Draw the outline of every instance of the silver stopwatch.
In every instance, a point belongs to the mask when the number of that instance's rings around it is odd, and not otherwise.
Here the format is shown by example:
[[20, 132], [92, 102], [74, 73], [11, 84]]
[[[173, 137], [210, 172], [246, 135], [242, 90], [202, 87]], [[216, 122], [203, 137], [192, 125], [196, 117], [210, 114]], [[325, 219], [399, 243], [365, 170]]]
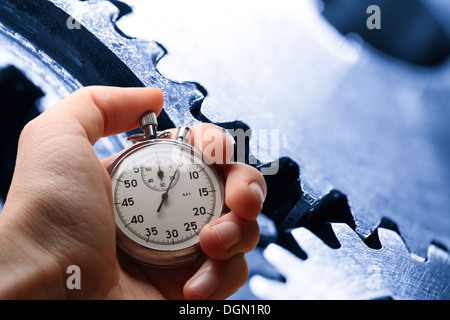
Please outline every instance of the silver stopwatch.
[[187, 142], [190, 132], [188, 127], [179, 127], [174, 140], [161, 139], [170, 134], [170, 131], [158, 132], [156, 113], [149, 112], [140, 117], [140, 124], [144, 133], [128, 138], [137, 143], [124, 151], [110, 163], [107, 169], [111, 179], [116, 230], [117, 245], [124, 252], [134, 259], [148, 265], [170, 267], [191, 263], [203, 256], [199, 243], [199, 235], [203, 226], [221, 217], [224, 201], [223, 184], [214, 167], [205, 162], [201, 153]]

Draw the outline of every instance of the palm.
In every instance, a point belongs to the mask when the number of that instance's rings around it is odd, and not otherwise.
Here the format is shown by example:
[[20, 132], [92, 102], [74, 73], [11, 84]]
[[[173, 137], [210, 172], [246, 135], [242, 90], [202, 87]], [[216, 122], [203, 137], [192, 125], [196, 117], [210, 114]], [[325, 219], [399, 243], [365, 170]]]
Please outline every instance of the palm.
[[183, 292], [183, 287], [187, 280], [195, 273], [197, 268], [193, 266], [166, 269], [154, 268], [140, 265], [119, 253], [118, 252], [121, 268], [121, 281], [119, 284], [120, 299], [184, 299]]

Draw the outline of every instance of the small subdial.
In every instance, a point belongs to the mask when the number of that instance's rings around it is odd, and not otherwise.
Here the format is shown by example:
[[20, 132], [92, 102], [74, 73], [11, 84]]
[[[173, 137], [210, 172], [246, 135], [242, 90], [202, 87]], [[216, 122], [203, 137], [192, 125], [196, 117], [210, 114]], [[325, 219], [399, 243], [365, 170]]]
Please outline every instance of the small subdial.
[[[146, 161], [141, 167], [141, 176], [143, 181], [147, 186], [153, 190], [162, 192], [167, 190], [170, 184], [171, 189], [176, 185], [179, 179], [180, 174], [177, 169], [177, 165], [170, 158], [163, 156], [155, 156]], [[174, 180], [172, 184], [170, 180]]]

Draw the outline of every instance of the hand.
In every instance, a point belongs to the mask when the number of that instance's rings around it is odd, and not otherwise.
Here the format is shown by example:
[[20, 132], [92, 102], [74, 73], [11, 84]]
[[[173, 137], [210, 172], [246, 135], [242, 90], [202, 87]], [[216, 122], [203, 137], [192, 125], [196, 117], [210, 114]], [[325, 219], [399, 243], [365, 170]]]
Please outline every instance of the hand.
[[[230, 212], [202, 229], [199, 242], [208, 259], [204, 263], [176, 269], [158, 269], [137, 264], [116, 249], [112, 194], [110, 179], [105, 169], [110, 159], [99, 160], [91, 146], [101, 137], [120, 133], [137, 127], [139, 115], [150, 109], [158, 114], [163, 106], [164, 99], [160, 90], [151, 88], [132, 88], [88, 87], [79, 90], [54, 106], [26, 125], [20, 137], [16, 166], [9, 193], [0, 217], [0, 298], [28, 298], [51, 299], [77, 298], [92, 299], [181, 299], [225, 299], [245, 283], [248, 271], [243, 254], [253, 249], [260, 237], [256, 218], [260, 211], [266, 192], [265, 181], [258, 171], [244, 164], [221, 164], [220, 169], [226, 179], [225, 192], [225, 202]], [[221, 130], [209, 123], [192, 127], [193, 132], [220, 132], [221, 139], [210, 141], [202, 135], [194, 134], [192, 143], [204, 150], [218, 143], [227, 152], [231, 144]], [[78, 265], [81, 275], [81, 289], [69, 290], [66, 285], [67, 269], [71, 265]]]

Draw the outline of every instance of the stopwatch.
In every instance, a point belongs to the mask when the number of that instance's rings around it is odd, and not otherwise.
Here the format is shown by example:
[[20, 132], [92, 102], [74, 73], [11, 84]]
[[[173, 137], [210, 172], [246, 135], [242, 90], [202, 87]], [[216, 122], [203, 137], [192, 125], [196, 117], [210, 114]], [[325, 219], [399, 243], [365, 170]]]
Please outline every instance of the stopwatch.
[[191, 263], [204, 256], [199, 244], [199, 233], [205, 225], [218, 219], [223, 212], [224, 200], [223, 182], [214, 167], [204, 161], [202, 153], [188, 143], [190, 132], [189, 127], [179, 127], [174, 139], [163, 139], [170, 135], [170, 131], [157, 132], [157, 115], [152, 112], [146, 112], [140, 118], [140, 126], [144, 133], [129, 137], [135, 144], [122, 152], [106, 167], [111, 179], [116, 232], [117, 247], [132, 258], [144, 264], [162, 267], [173, 267]]

